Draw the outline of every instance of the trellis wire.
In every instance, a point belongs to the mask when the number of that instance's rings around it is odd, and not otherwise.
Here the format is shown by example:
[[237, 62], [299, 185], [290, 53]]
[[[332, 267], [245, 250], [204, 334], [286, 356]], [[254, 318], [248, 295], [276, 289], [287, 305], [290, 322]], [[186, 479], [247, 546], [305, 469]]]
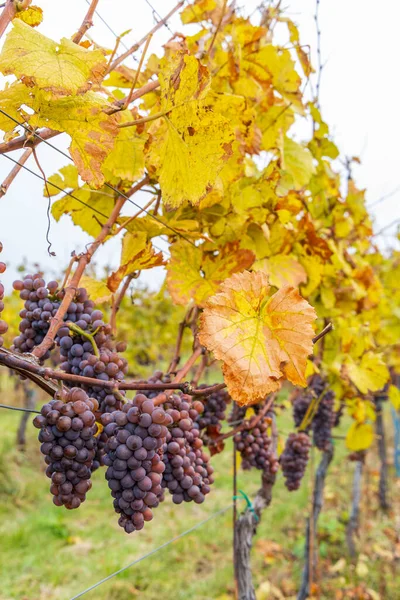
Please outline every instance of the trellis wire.
[[164, 548], [187, 535], [221, 514], [223, 514], [232, 508], [233, 502], [226, 507], [217, 511], [202, 521], [198, 522], [197, 524], [166, 542], [135, 560], [89, 587], [71, 598], [70, 600], [75, 600], [81, 597], [85, 594], [111, 579], [115, 576], [123, 572], [131, 567], [148, 558]]
[[[176, 235], [180, 237], [195, 247], [197, 246], [193, 242], [156, 216], [142, 207], [126, 195], [120, 190], [107, 182], [105, 182], [105, 186], [124, 198], [129, 202], [153, 219], [171, 231]], [[49, 146], [51, 148], [55, 150], [72, 162], [74, 162], [71, 156], [62, 150], [58, 148], [40, 136], [36, 131], [32, 131], [26, 124], [20, 122], [12, 116], [2, 109], [0, 109], [0, 112], [9, 118], [18, 125], [22, 127], [26, 131]], [[2, 154], [11, 160], [13, 160], [7, 156], [7, 152]], [[71, 195], [67, 192], [64, 193]], [[46, 182], [46, 179], [42, 179]]]
[[0, 403], [0, 408], [13, 410], [16, 411], [28, 412], [33, 413], [40, 414], [40, 411], [36, 411], [36, 410], [19, 407], [12, 406], [1, 404]]
[[[96, 209], [78, 198], [71, 193], [63, 189], [56, 184], [49, 182], [47, 184], [54, 187], [74, 199], [94, 212], [97, 213], [107, 219], [107, 215]], [[34, 176], [40, 179], [44, 182], [47, 180], [42, 176], [35, 172], [25, 165], [14, 159], [7, 154], [3, 153], [1, 155], [21, 167]], [[154, 248], [170, 256], [169, 252], [160, 248], [153, 243]], [[165, 241], [162, 237], [161, 241]], [[0, 112], [2, 112], [1, 108]]]

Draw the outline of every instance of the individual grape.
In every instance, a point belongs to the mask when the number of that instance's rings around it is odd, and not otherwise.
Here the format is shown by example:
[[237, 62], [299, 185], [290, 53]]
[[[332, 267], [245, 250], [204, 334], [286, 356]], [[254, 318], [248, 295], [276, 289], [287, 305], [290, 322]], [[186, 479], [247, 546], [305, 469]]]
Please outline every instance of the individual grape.
[[289, 491], [293, 491], [299, 488], [306, 469], [309, 457], [309, 453], [311, 446], [311, 441], [308, 435], [303, 432], [298, 432], [294, 433], [291, 433], [287, 439], [283, 453], [281, 455], [279, 460], [285, 480], [285, 485]]
[[[106, 453], [104, 461], [107, 466], [106, 477], [114, 502], [114, 509], [120, 516], [118, 523], [128, 533], [142, 529], [145, 522], [151, 520], [153, 516], [152, 510], [158, 506], [162, 492], [161, 482], [163, 472], [165, 468], [159, 453], [163, 447], [168, 431], [166, 427], [172, 423], [172, 419], [163, 409], [155, 407], [152, 401], [142, 394], [137, 394], [133, 401], [125, 404], [122, 411], [116, 411], [101, 416], [102, 422], [105, 427], [104, 432], [108, 437], [105, 447]], [[157, 424], [157, 429], [152, 428], [153, 422], [153, 413], [159, 422], [163, 415], [163, 422]]]
[[97, 440], [95, 436], [97, 432], [93, 411], [97, 405], [96, 401], [88, 397], [84, 391], [78, 388], [71, 388], [64, 398], [65, 402], [55, 399], [42, 407], [41, 414], [36, 416], [33, 422], [34, 426], [40, 429], [38, 438], [41, 443], [41, 451], [44, 455], [47, 466], [46, 475], [53, 481], [50, 490], [53, 495], [53, 501], [58, 507], [63, 505], [68, 509], [77, 509], [85, 499], [87, 493], [91, 487], [91, 474], [97, 447]]
[[0, 274], [3, 274], [6, 270], [6, 264], [4, 262], [0, 262]]

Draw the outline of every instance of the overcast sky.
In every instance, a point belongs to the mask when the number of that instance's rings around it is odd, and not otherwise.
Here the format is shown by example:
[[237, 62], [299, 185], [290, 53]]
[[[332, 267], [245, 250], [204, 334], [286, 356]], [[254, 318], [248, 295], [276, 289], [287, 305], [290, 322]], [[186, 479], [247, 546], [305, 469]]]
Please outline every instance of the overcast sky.
[[[367, 0], [320, 0], [320, 21], [322, 52], [324, 64], [320, 97], [324, 118], [329, 124], [343, 156], [359, 155], [363, 163], [355, 169], [354, 174], [360, 187], [366, 187], [368, 203], [372, 204], [387, 194], [392, 195], [371, 208], [377, 232], [400, 216], [400, 153], [399, 82], [398, 67], [400, 60], [398, 25], [400, 18], [400, 3], [395, 0], [382, 0], [378, 3]], [[50, 237], [57, 257], [51, 258], [47, 252], [46, 234], [47, 224], [46, 214], [47, 202], [42, 196], [43, 182], [28, 173], [22, 171], [5, 197], [0, 198], [0, 237], [5, 249], [0, 259], [9, 264], [8, 273], [2, 276], [9, 290], [16, 273], [15, 268], [26, 258], [31, 265], [36, 261], [48, 272], [59, 277], [68, 262], [72, 250], [82, 251], [90, 239], [65, 216], [57, 224], [52, 219]], [[98, 13], [118, 35], [130, 27], [132, 32], [122, 40], [128, 47], [150, 30], [154, 23], [154, 15], [146, 0], [99, 0]], [[39, 30], [55, 40], [73, 35], [87, 10], [87, 0], [38, 0], [34, 2], [43, 8], [45, 18]], [[299, 24], [302, 43], [311, 45], [314, 57], [316, 47], [315, 0], [286, 0], [285, 4], [292, 19]], [[66, 164], [66, 159], [42, 143], [38, 149], [39, 158], [48, 176]], [[96, 254], [97, 265], [117, 265], [119, 256], [119, 241], [113, 240]], [[91, 34], [97, 42], [112, 48], [116, 38], [96, 14]], [[161, 45], [171, 37], [171, 32], [164, 26], [152, 40], [150, 51], [160, 53]], [[150, 0], [154, 8], [163, 16], [176, 4], [176, 0]], [[153, 287], [159, 286], [163, 277], [162, 268], [140, 276]], [[7, 174], [14, 164], [0, 155], [0, 182]], [[396, 228], [392, 226], [380, 238], [381, 245], [392, 245]], [[237, 0], [237, 6], [243, 5], [250, 14], [259, 4], [261, 0]], [[65, 150], [69, 139], [64, 135], [51, 140], [53, 144]], [[169, 21], [170, 30], [175, 31], [182, 29], [178, 15]], [[32, 157], [27, 164], [33, 171], [39, 172]], [[141, 204], [149, 198], [143, 194], [141, 198], [135, 196]], [[13, 152], [12, 157], [17, 159], [21, 152]], [[166, 245], [161, 241], [156, 243], [162, 248]]]

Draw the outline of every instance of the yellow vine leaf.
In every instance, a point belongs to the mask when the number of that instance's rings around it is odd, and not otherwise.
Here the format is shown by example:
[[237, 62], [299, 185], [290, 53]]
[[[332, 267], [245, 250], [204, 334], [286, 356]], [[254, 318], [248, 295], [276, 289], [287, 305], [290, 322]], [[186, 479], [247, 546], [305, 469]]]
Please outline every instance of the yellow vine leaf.
[[312, 156], [308, 149], [297, 143], [287, 136], [285, 135], [283, 147], [283, 162], [282, 166], [285, 172], [283, 178], [289, 189], [300, 189], [309, 183], [311, 177], [315, 171]]
[[[97, 192], [92, 191], [87, 185], [73, 191], [74, 198], [66, 194], [60, 199], [54, 202], [51, 209], [52, 216], [58, 221], [65, 214], [69, 214], [74, 224], [80, 227], [92, 237], [96, 237], [109, 216], [115, 204], [115, 198], [108, 188]], [[52, 180], [56, 182], [51, 176], [48, 181]], [[50, 193], [52, 189], [49, 184]]]
[[218, 6], [219, 2], [216, 0], [197, 0], [186, 7], [185, 7], [181, 13], [181, 19], [183, 24], [194, 23], [200, 22], [209, 18], [213, 12]]
[[234, 273], [249, 268], [254, 261], [255, 257], [252, 251], [239, 249], [239, 244], [227, 244], [216, 257], [211, 253], [204, 253], [201, 247], [193, 246], [184, 239], [170, 246], [171, 257], [167, 269], [167, 288], [175, 304], [186, 304], [192, 299], [200, 306], [204, 306], [206, 300], [216, 292], [222, 282]]
[[268, 276], [270, 284], [276, 287], [280, 288], [284, 285], [290, 285], [296, 287], [307, 281], [307, 272], [294, 256], [280, 254], [267, 259], [263, 259], [256, 262], [254, 266], [254, 270], [263, 270]]
[[[77, 168], [72, 163], [59, 169], [59, 172], [54, 174], [47, 178], [48, 185], [43, 187], [43, 195], [46, 197], [50, 196], [51, 197], [59, 195], [63, 189], [65, 191], [70, 191], [78, 188], [79, 184]], [[55, 184], [57, 187], [50, 185], [51, 183]], [[56, 208], [56, 214], [58, 211]]]
[[0, 108], [11, 117], [9, 117], [2, 113], [0, 113], [0, 129], [5, 132], [10, 132], [16, 128], [15, 118], [20, 123], [22, 123], [29, 119], [29, 114], [21, 107], [29, 101], [29, 91], [22, 83], [15, 83], [11, 85], [6, 86], [4, 90], [0, 91]]
[[80, 281], [80, 286], [85, 287], [90, 297], [96, 304], [100, 304], [106, 302], [110, 300], [112, 295], [106, 284], [102, 281], [96, 280], [88, 276], [84, 275]]
[[31, 5], [26, 9], [21, 11], [17, 11], [13, 19], [20, 19], [29, 26], [34, 27], [40, 25], [43, 19], [43, 10], [39, 6]]
[[[136, 128], [120, 128], [116, 138], [114, 147], [103, 162], [102, 170], [108, 181], [114, 177], [132, 182], [141, 177], [144, 171], [144, 146], [148, 135], [139, 134]], [[130, 111], [123, 111], [120, 115], [120, 123], [132, 121], [132, 115]]]
[[71, 95], [85, 92], [95, 84], [100, 84], [106, 69], [107, 64], [103, 53], [99, 50], [90, 51], [65, 38], [58, 43], [48, 38], [19, 19], [13, 21], [13, 28], [7, 37], [0, 55], [0, 71], [5, 75], [12, 74], [21, 79], [29, 87], [37, 86], [41, 89], [50, 92], [54, 95]]
[[372, 425], [368, 423], [362, 423], [354, 422], [350, 427], [347, 433], [346, 438], [346, 445], [349, 450], [353, 451], [357, 451], [364, 450], [370, 447], [373, 441], [374, 437], [374, 431]]
[[118, 119], [116, 115], [106, 115], [103, 110], [107, 104], [101, 96], [93, 92], [88, 92], [82, 96], [75, 96], [46, 101], [45, 97], [38, 93], [37, 98], [37, 114], [30, 116], [29, 123], [33, 126], [42, 127], [49, 127], [58, 131], [65, 132], [71, 137], [71, 144], [69, 148], [72, 157], [82, 179], [93, 187], [98, 188], [102, 186], [105, 178], [102, 172], [103, 163], [113, 149], [118, 132]]
[[383, 360], [382, 355], [371, 352], [367, 352], [363, 355], [359, 364], [355, 363], [352, 358], [348, 356], [345, 363], [348, 375], [353, 384], [357, 387], [360, 392], [364, 394], [382, 389], [388, 380], [389, 378], [389, 372], [385, 363]]
[[231, 156], [234, 134], [227, 119], [223, 115], [207, 109], [205, 99], [210, 83], [210, 77], [207, 69], [193, 56], [185, 55], [172, 63], [164, 63], [160, 74], [161, 94], [161, 111], [171, 111], [148, 130], [151, 135], [147, 151], [147, 168], [157, 176], [163, 193], [163, 198], [165, 202], [175, 208], [188, 201], [196, 205], [213, 186], [219, 173], [227, 159]]
[[164, 263], [162, 252], [156, 253], [151, 243], [147, 241], [147, 237], [144, 232], [136, 233], [127, 232], [124, 237], [122, 243], [122, 248], [120, 266], [117, 271], [113, 272], [109, 277], [107, 281], [108, 288], [113, 292], [117, 290], [123, 278], [127, 275], [131, 274], [135, 271], [147, 269], [157, 266], [162, 266]]
[[223, 371], [228, 390], [234, 400], [241, 405], [249, 405], [258, 402], [269, 393], [278, 389], [283, 379], [287, 379], [297, 385], [306, 386], [305, 374], [307, 358], [312, 352], [313, 346], [312, 339], [314, 334], [312, 324], [316, 317], [315, 310], [300, 295], [297, 289], [286, 285], [272, 295], [267, 275], [261, 271], [252, 273], [245, 271], [226, 279], [221, 286], [221, 291], [209, 299], [202, 316], [199, 337], [200, 343], [213, 353], [216, 358], [223, 361]]
[[396, 386], [392, 385], [391, 384], [389, 388], [388, 395], [389, 399], [393, 407], [396, 411], [400, 411], [400, 391]]

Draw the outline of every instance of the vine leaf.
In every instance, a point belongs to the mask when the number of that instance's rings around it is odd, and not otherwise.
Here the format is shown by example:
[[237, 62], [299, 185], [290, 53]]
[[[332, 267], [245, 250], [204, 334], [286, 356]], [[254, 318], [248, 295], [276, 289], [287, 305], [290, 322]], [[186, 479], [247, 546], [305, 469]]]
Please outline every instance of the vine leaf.
[[[135, 128], [120, 128], [116, 138], [114, 148], [107, 156], [102, 166], [102, 170], [108, 181], [114, 177], [133, 182], [142, 176], [144, 171], [144, 146], [148, 135], [139, 134]], [[132, 120], [132, 115], [130, 111], [123, 111], [120, 115], [120, 123], [128, 122]]]
[[247, 269], [254, 263], [255, 256], [251, 250], [239, 249], [239, 243], [227, 244], [216, 256], [211, 253], [205, 253], [201, 247], [194, 246], [182, 240], [170, 246], [171, 257], [167, 269], [167, 286], [174, 303], [184, 305], [192, 299], [200, 306], [204, 306], [206, 300], [216, 292], [223, 281], [234, 273]]
[[368, 423], [363, 423], [353, 422], [350, 427], [347, 433], [346, 438], [346, 446], [352, 451], [357, 451], [364, 450], [371, 446], [374, 439], [374, 433], [372, 425]]
[[65, 38], [58, 43], [48, 38], [19, 19], [13, 21], [13, 28], [7, 37], [0, 55], [0, 70], [5, 75], [12, 74], [19, 78], [29, 87], [37, 86], [41, 89], [50, 92], [56, 96], [81, 94], [90, 89], [92, 85], [101, 83], [107, 64], [103, 53], [99, 50], [90, 51]]
[[108, 287], [103, 281], [99, 281], [92, 278], [88, 276], [84, 275], [81, 279], [80, 286], [85, 287], [91, 299], [97, 304], [101, 304], [110, 300], [112, 295]]
[[283, 164], [284, 174], [279, 185], [284, 185], [291, 189], [298, 190], [308, 184], [315, 171], [315, 169], [310, 151], [287, 136], [285, 135], [283, 147]]
[[268, 275], [270, 284], [279, 288], [285, 285], [290, 285], [296, 287], [307, 281], [307, 272], [294, 256], [280, 254], [267, 259], [263, 259], [256, 262], [253, 269], [263, 271]]
[[389, 378], [389, 372], [385, 363], [382, 357], [382, 355], [371, 352], [366, 352], [362, 357], [360, 362], [356, 363], [353, 360], [349, 355], [346, 359], [345, 366], [349, 377], [352, 382], [358, 389], [361, 393], [365, 394], [369, 392], [377, 391], [383, 388]]
[[147, 241], [147, 235], [143, 232], [133, 233], [127, 232], [124, 237], [122, 242], [121, 263], [119, 268], [108, 277], [107, 284], [108, 288], [113, 292], [117, 290], [123, 278], [135, 271], [147, 269], [157, 266], [162, 266], [164, 263], [162, 252], [156, 253], [151, 243]]
[[242, 405], [249, 405], [260, 401], [269, 393], [278, 389], [283, 379], [287, 379], [297, 385], [306, 386], [305, 374], [307, 358], [312, 352], [313, 345], [312, 338], [314, 334], [312, 324], [316, 317], [315, 310], [300, 295], [297, 289], [287, 285], [272, 295], [267, 275], [261, 271], [252, 273], [245, 271], [229, 278], [221, 286], [221, 291], [208, 300], [202, 316], [199, 338], [201, 344], [214, 353], [215, 358], [223, 360], [223, 371], [228, 390], [235, 401]]
[[235, 137], [228, 121], [223, 115], [208, 109], [205, 99], [210, 83], [209, 71], [193, 56], [185, 55], [177, 63], [164, 63], [160, 73], [161, 95], [161, 111], [172, 111], [162, 120], [158, 120], [149, 130], [151, 136], [147, 152], [147, 166], [150, 173], [155, 173], [159, 180], [165, 202], [175, 208], [188, 201], [196, 205], [213, 186], [217, 177], [225, 162], [232, 154], [232, 144]]

